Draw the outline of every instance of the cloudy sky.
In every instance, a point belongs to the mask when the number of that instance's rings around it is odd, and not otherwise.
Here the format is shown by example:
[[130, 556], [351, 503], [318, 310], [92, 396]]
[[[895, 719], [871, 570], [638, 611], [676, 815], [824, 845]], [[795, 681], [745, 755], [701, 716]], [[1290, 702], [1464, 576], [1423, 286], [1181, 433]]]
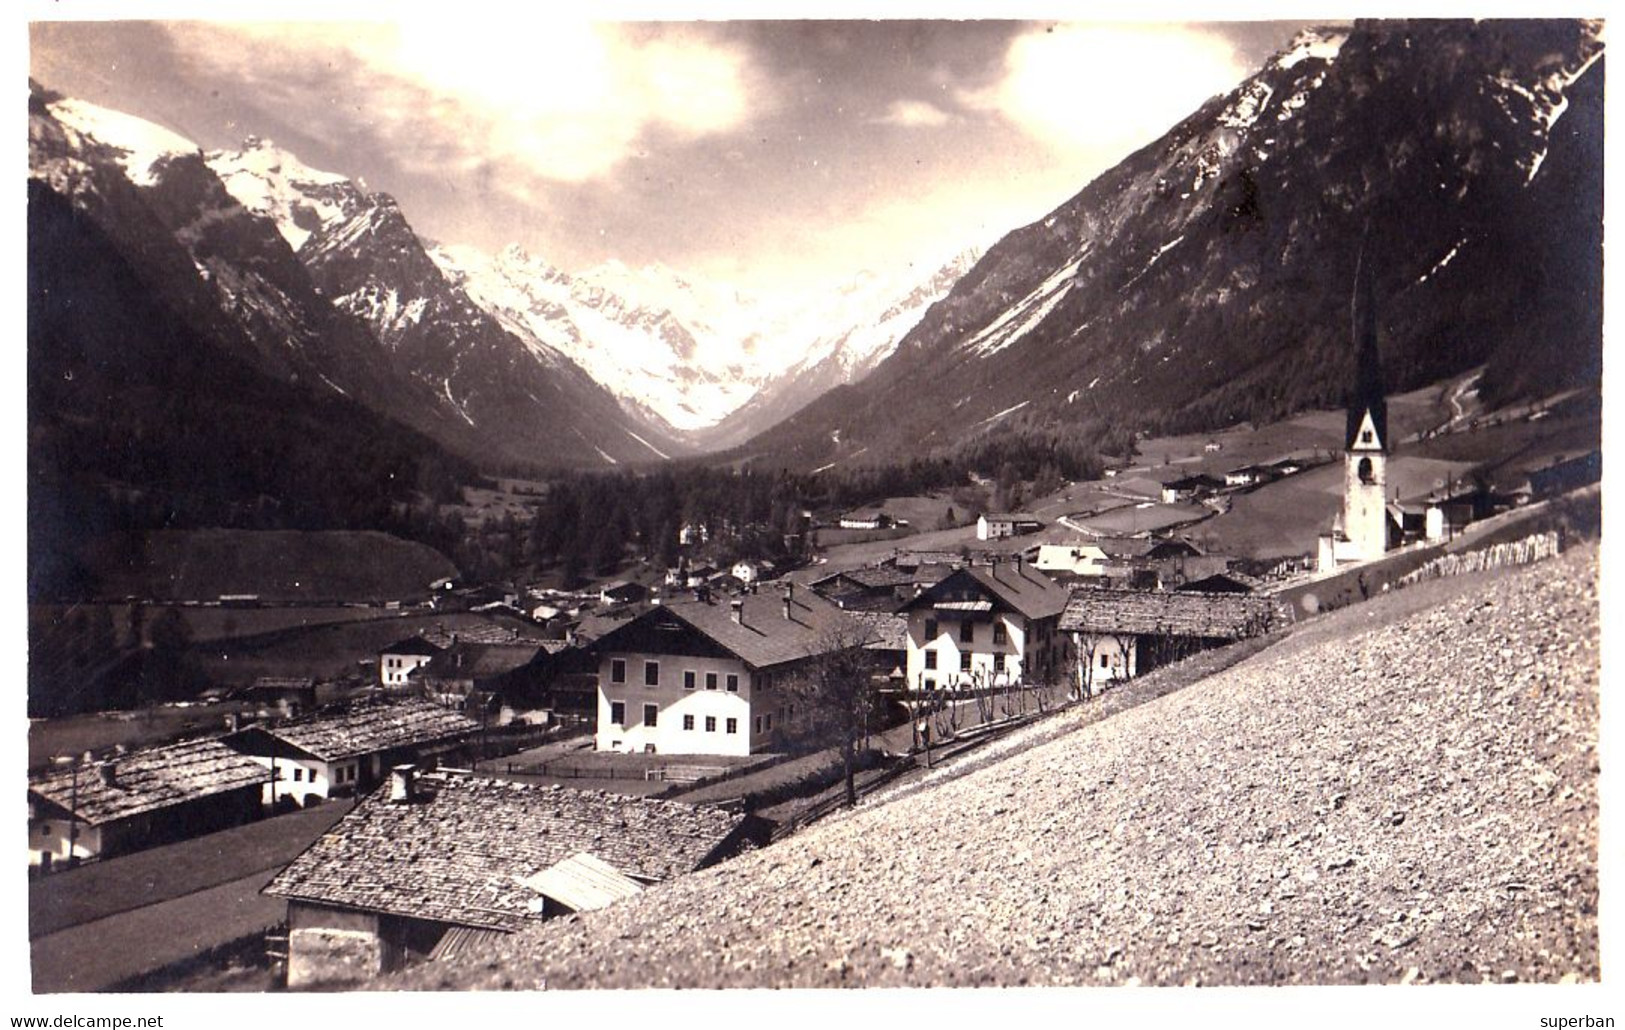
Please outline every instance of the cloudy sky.
[[972, 20], [584, 22], [414, 18], [395, 23], [31, 22], [30, 74], [49, 88], [147, 118], [210, 148], [238, 146], [247, 134], [273, 139], [316, 168], [356, 177], [395, 196], [420, 234], [494, 250], [512, 241], [568, 270], [616, 257], [632, 265], [654, 262], [758, 292], [804, 292], [844, 280], [856, 270], [930, 261], [968, 245], [983, 245], [1049, 211], [1103, 170], [1251, 72], [1300, 27], [1282, 22], [1146, 25]]

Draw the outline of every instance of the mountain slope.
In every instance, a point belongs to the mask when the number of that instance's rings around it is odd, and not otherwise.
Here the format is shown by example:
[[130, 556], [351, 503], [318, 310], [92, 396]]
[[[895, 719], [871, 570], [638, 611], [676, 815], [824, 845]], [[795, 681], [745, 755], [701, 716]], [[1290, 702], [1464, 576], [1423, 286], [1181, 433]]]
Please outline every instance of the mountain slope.
[[31, 599], [79, 598], [98, 588], [82, 561], [85, 547], [136, 529], [158, 526], [373, 527], [386, 520], [392, 503], [414, 500], [418, 491], [441, 496], [474, 471], [421, 437], [333, 391], [315, 393], [267, 373], [251, 358], [222, 344], [217, 328], [194, 318], [160, 274], [184, 258], [185, 250], [157, 235], [132, 254], [91, 216], [38, 178], [28, 184], [28, 420], [29, 592]]
[[[781, 464], [816, 467], [864, 453], [865, 461], [950, 448], [982, 433], [1078, 425], [1100, 432], [1197, 430], [1340, 402], [1352, 369], [1347, 307], [1355, 262], [1364, 246], [1381, 272], [1376, 285], [1384, 366], [1392, 389], [1407, 389], [1488, 361], [1491, 391], [1586, 379], [1599, 366], [1600, 344], [1594, 299], [1600, 287], [1600, 155], [1603, 64], [1596, 26], [1577, 22], [1360, 22], [1351, 29], [1306, 34], [1233, 92], [1213, 99], [1159, 140], [1130, 156], [1045, 218], [1001, 239], [862, 383], [832, 392], [737, 452]], [[1567, 327], [1576, 337], [1552, 347], [1539, 327]]]
[[430, 389], [434, 407], [462, 424], [483, 454], [522, 462], [599, 466], [660, 460], [680, 447], [660, 426], [622, 410], [613, 397], [569, 358], [553, 349], [528, 346], [478, 305], [436, 263], [391, 196], [368, 192], [347, 179], [314, 171], [267, 141], [251, 140], [243, 152], [211, 152], [207, 162], [241, 203], [273, 219], [319, 288], [338, 309], [362, 320], [382, 344], [400, 376]]

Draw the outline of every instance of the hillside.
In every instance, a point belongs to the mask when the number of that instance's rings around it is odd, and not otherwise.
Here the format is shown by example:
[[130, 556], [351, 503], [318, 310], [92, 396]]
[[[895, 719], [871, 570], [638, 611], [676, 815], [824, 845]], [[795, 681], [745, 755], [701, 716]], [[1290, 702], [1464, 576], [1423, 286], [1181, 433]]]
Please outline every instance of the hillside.
[[212, 600], [224, 595], [258, 595], [265, 604], [333, 601], [356, 602], [410, 599], [428, 596], [430, 582], [456, 575], [456, 568], [444, 556], [425, 546], [376, 532], [202, 529], [191, 531], [157, 531], [144, 535], [137, 560], [132, 565], [100, 569], [103, 596], [135, 596], [152, 600]]
[[738, 450], [738, 456], [805, 469], [943, 453], [999, 434], [1086, 432], [1111, 453], [1129, 432], [1177, 433], [1272, 421], [1301, 410], [1339, 405], [1353, 377], [1348, 301], [1361, 254], [1374, 269], [1379, 342], [1389, 390], [1406, 391], [1485, 364], [1482, 393], [1492, 404], [1597, 381], [1600, 370], [1602, 110], [1604, 63], [1596, 26], [1576, 21], [1372, 21], [1305, 35], [1254, 74], [1094, 180], [1049, 215], [1000, 239], [862, 382], [838, 388]]
[[1598, 553], [1591, 545], [1539, 566], [1411, 588], [1301, 626], [1288, 640], [1199, 685], [1063, 735], [961, 778], [827, 821], [769, 848], [660, 886], [602, 912], [557, 920], [454, 962], [416, 968], [382, 986], [426, 988], [731, 987], [1373, 983], [1595, 980], [1599, 975], [1597, 929]]

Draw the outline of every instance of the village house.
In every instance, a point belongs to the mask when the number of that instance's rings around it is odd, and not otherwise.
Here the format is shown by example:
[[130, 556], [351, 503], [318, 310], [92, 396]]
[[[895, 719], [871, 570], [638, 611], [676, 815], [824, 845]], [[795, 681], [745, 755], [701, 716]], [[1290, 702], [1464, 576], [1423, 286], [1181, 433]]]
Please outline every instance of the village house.
[[1075, 688], [1086, 697], [1113, 681], [1130, 678], [1197, 651], [1273, 631], [1291, 621], [1288, 611], [1275, 598], [1236, 593], [1156, 592], [1087, 587], [1073, 589], [1059, 623], [1061, 631], [1071, 635], [1076, 665]]
[[387, 690], [401, 688], [407, 685], [407, 678], [411, 671], [425, 665], [445, 649], [429, 641], [419, 634], [390, 645], [380, 651], [378, 661], [380, 685]]
[[1106, 574], [1107, 551], [1094, 542], [1076, 542], [1063, 544], [1042, 544], [1028, 550], [1025, 555], [1039, 571], [1049, 574], [1063, 574], [1074, 577], [1100, 577]]
[[1255, 593], [1263, 587], [1261, 582], [1249, 576], [1233, 571], [1222, 571], [1183, 583], [1173, 588], [1181, 592], [1196, 593], [1225, 593], [1240, 594]]
[[797, 729], [794, 681], [809, 661], [856, 636], [855, 623], [837, 607], [811, 591], [787, 582], [782, 590], [718, 599], [711, 597], [668, 601], [599, 638], [591, 647], [598, 658], [597, 750], [674, 754], [746, 755], [766, 750]]
[[773, 562], [766, 560], [742, 560], [735, 563], [730, 570], [733, 577], [745, 586], [749, 586], [761, 580], [771, 577], [776, 568]]
[[29, 780], [29, 865], [49, 872], [53, 866], [113, 856], [238, 825], [259, 818], [265, 771], [259, 764], [211, 738], [134, 751], [99, 762], [81, 762]]
[[400, 698], [387, 701], [368, 701], [274, 725], [254, 725], [224, 737], [224, 743], [260, 764], [265, 803], [275, 807], [286, 799], [302, 807], [332, 797], [364, 793], [380, 782], [392, 764], [432, 760], [457, 748], [480, 729], [479, 722], [426, 699]]
[[541, 641], [495, 644], [472, 644], [459, 641], [410, 674], [408, 681], [414, 693], [456, 711], [482, 711], [476, 698], [496, 696], [507, 677], [533, 660], [542, 646]]
[[871, 509], [860, 509], [843, 514], [838, 521], [840, 529], [859, 530], [874, 530], [890, 528], [894, 522], [893, 518], [883, 510]]
[[1039, 531], [1043, 528], [1043, 522], [1033, 515], [1020, 513], [984, 513], [977, 518], [977, 538], [984, 541], [1007, 538]]
[[512, 724], [547, 725], [560, 722], [591, 723], [597, 712], [597, 659], [587, 648], [562, 641], [547, 641], [542, 644], [528, 663], [493, 679], [481, 688], [492, 694], [495, 725], [506, 726]]
[[564, 912], [591, 910], [634, 895], [645, 887], [712, 865], [764, 840], [760, 819], [715, 808], [588, 791], [514, 783], [456, 774], [419, 774], [407, 767], [394, 770], [390, 783], [371, 794], [265, 886], [264, 893], [288, 901], [288, 986], [301, 987], [361, 981], [417, 961], [445, 959], [476, 941], [505, 935]]
[[940, 581], [952, 571], [951, 566], [927, 564], [906, 568], [889, 565], [867, 566], [835, 573], [815, 581], [810, 585], [814, 590], [843, 609], [853, 611], [894, 612], [928, 586]]
[[1162, 484], [1160, 492], [1161, 502], [1166, 504], [1192, 501], [1210, 495], [1224, 486], [1225, 482], [1205, 474], [1198, 474], [1193, 476], [1185, 477]]
[[1247, 465], [1226, 471], [1224, 483], [1228, 487], [1240, 487], [1257, 485], [1275, 479], [1277, 474], [1273, 466], [1261, 465]]
[[910, 602], [902, 609], [908, 620], [906, 681], [910, 690], [957, 689], [1047, 681], [1064, 673], [1065, 641], [1057, 631], [1058, 618], [1068, 599], [1066, 590], [1016, 556], [1011, 562], [969, 567], [957, 570]]
[[288, 715], [293, 715], [314, 709], [318, 701], [318, 689], [314, 677], [282, 676], [263, 676], [257, 678], [247, 687], [242, 690], [241, 697], [255, 704], [275, 708]]
[[600, 603], [608, 605], [637, 603], [648, 598], [650, 590], [641, 584], [627, 581], [615, 581], [603, 586], [599, 592]]

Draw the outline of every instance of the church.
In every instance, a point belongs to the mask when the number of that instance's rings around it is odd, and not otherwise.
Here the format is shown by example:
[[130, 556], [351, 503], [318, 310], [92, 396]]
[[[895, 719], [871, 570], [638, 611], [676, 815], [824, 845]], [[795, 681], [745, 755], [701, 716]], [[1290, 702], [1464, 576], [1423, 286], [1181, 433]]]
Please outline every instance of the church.
[[1369, 273], [1358, 274], [1353, 316], [1354, 335], [1357, 348], [1355, 384], [1349, 399], [1346, 422], [1343, 508], [1330, 532], [1319, 536], [1318, 571], [1331, 572], [1339, 562], [1365, 561], [1380, 557], [1393, 545], [1396, 535], [1386, 502], [1386, 465], [1390, 448], [1386, 404], [1377, 344], [1373, 293]]

